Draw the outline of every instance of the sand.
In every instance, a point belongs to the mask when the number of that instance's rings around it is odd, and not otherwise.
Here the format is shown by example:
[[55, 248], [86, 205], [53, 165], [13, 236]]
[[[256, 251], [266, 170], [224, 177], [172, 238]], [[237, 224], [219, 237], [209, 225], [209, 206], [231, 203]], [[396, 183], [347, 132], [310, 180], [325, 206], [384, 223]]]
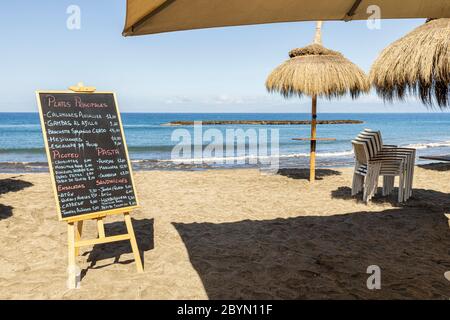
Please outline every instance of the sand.
[[[395, 204], [395, 194], [387, 198], [377, 197], [368, 205], [350, 196], [351, 168], [319, 171], [321, 178], [313, 185], [306, 182], [304, 170], [285, 170], [277, 174], [263, 174], [257, 169], [196, 171], [155, 171], [134, 173], [142, 208], [134, 211], [132, 216], [145, 264], [145, 273], [137, 274], [129, 245], [125, 242], [84, 248], [77, 262], [82, 271], [83, 276], [80, 289], [69, 290], [66, 286], [67, 248], [66, 224], [57, 220], [49, 174], [0, 174], [0, 299], [274, 299], [449, 299], [450, 283], [443, 274], [450, 269], [450, 229], [445, 213], [450, 213], [450, 166], [430, 166], [416, 169], [414, 197], [404, 205]], [[381, 268], [381, 290], [367, 289], [367, 267], [375, 264]], [[107, 234], [120, 233], [126, 229], [117, 217], [107, 219]], [[87, 222], [86, 237], [96, 237], [95, 222]]]

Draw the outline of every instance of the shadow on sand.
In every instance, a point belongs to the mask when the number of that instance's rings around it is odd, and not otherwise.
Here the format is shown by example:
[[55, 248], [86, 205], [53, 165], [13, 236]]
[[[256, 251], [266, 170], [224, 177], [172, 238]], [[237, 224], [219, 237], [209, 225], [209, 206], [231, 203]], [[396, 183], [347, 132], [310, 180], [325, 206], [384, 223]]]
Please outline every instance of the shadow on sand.
[[[245, 221], [215, 224], [211, 223], [173, 223], [185, 244], [192, 264], [200, 276], [209, 299], [380, 299], [403, 299], [407, 298], [446, 299], [450, 296], [449, 284], [443, 273], [450, 269], [450, 232], [447, 221], [442, 211], [419, 208], [399, 208], [375, 212], [360, 212], [331, 216], [309, 216], [261, 221]], [[367, 267], [375, 264], [381, 268], [381, 290], [368, 290], [367, 285]]]
[[[0, 195], [5, 194], [11, 192], [17, 192], [29, 187], [33, 186], [33, 184], [27, 181], [22, 180], [13, 178], [10, 178], [6, 179], [0, 179]], [[13, 207], [1, 204], [0, 205], [0, 220], [6, 219], [9, 218], [13, 215]]]
[[[89, 269], [100, 269], [115, 264], [127, 264], [134, 263], [134, 258], [124, 261], [120, 261], [121, 256], [124, 254], [132, 253], [131, 245], [129, 241], [119, 241], [121, 242], [106, 243], [108, 244], [95, 245], [92, 250], [84, 253], [84, 256], [88, 255], [87, 261], [91, 263], [87, 268], [82, 270], [81, 277], [85, 276]], [[138, 220], [132, 219], [133, 226], [142, 261], [144, 264], [144, 252], [154, 249], [154, 219], [146, 219]], [[127, 231], [125, 224], [123, 221], [116, 222], [105, 224], [105, 232], [107, 236], [112, 236], [126, 233]], [[114, 257], [114, 261], [108, 264], [97, 266], [97, 262], [103, 260], [110, 259]]]
[[7, 179], [0, 179], [0, 195], [10, 192], [17, 192], [29, 187], [33, 186], [33, 184], [27, 181], [21, 180], [19, 179], [9, 178]]
[[428, 164], [418, 165], [418, 167], [419, 167], [426, 170], [443, 171], [449, 171], [450, 169], [450, 163], [432, 163]]
[[[391, 195], [387, 196], [381, 196], [381, 188], [378, 188], [376, 195], [372, 198], [371, 202], [377, 204], [390, 204], [396, 207], [423, 208], [431, 210], [450, 213], [450, 194], [444, 193], [438, 191], [426, 189], [413, 189], [413, 196], [404, 203], [398, 203], [398, 188], [395, 188]], [[362, 192], [353, 197], [351, 194], [351, 188], [347, 187], [340, 187], [337, 189], [332, 191], [331, 194], [333, 198], [354, 201], [362, 203]]]
[[9, 206], [6, 206], [2, 204], [0, 204], [0, 220], [5, 219], [6, 219], [12, 216], [12, 211], [13, 207]]
[[[292, 179], [296, 179], [309, 180], [310, 174], [309, 170], [308, 168], [304, 169], [295, 169], [285, 168], [283, 169], [279, 169], [277, 173], [278, 175], [285, 176]], [[316, 169], [316, 180], [323, 180], [323, 178], [330, 176], [334, 176], [341, 175], [341, 172], [335, 170], [327, 169]]]

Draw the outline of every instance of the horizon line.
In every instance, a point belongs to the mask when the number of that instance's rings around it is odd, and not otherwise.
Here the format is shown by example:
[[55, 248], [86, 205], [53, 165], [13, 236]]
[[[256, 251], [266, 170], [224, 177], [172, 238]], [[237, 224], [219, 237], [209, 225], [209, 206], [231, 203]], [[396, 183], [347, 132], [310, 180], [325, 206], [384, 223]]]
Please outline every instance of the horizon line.
[[[171, 112], [151, 111], [147, 112], [137, 111], [125, 111], [119, 113], [124, 114], [312, 114], [309, 112]], [[412, 112], [318, 112], [318, 114], [418, 114], [441, 113], [450, 113], [450, 110], [432, 110], [417, 112], [418, 111]], [[32, 113], [39, 114], [39, 111], [17, 111], [13, 112], [7, 111], [0, 111], [0, 114], [16, 114], [20, 113], [23, 114]]]

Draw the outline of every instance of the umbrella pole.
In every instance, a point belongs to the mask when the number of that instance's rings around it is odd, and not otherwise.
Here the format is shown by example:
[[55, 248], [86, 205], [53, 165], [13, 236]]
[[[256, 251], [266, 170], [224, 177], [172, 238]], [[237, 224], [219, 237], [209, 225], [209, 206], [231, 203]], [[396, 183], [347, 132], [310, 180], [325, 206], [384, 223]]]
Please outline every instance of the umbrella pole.
[[[317, 96], [313, 94], [312, 99], [312, 112], [311, 131], [310, 154], [310, 181], [312, 184], [315, 180], [315, 169], [316, 147], [316, 129], [317, 107]], [[323, 21], [316, 21], [316, 31], [314, 39], [314, 43], [321, 45], [322, 41], [321, 32]]]
[[317, 108], [317, 97], [315, 94], [312, 98], [312, 111], [311, 132], [310, 153], [310, 182], [314, 182], [315, 180], [315, 169], [316, 147], [316, 130]]

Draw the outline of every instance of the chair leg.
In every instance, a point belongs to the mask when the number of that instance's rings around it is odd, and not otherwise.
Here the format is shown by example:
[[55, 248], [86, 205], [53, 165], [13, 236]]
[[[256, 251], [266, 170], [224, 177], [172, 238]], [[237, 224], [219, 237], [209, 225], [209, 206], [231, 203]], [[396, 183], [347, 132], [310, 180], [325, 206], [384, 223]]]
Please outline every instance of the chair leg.
[[382, 192], [382, 196], [386, 196], [387, 194], [387, 176], [383, 176], [383, 183]]
[[395, 176], [388, 176], [388, 188], [387, 195], [390, 195], [392, 192], [394, 188], [395, 180]]
[[407, 159], [407, 163], [406, 161], [405, 167], [403, 171], [405, 176], [404, 187], [404, 201], [405, 201], [409, 198], [410, 194], [410, 187], [411, 171], [410, 158], [408, 155]]
[[379, 174], [375, 175], [377, 176], [374, 176], [375, 181], [374, 182], [373, 192], [372, 196], [373, 196], [377, 193], [378, 189], [379, 179]]
[[404, 199], [406, 202], [409, 198], [411, 194], [411, 165], [412, 164], [408, 163], [407, 170], [405, 170], [406, 177], [405, 182], [405, 192]]
[[414, 170], [415, 172], [415, 158], [416, 156], [414, 151], [412, 155], [411, 167], [411, 171], [410, 186], [410, 197], [412, 196], [413, 190]]
[[387, 176], [383, 176], [383, 182], [382, 195], [384, 196], [388, 195], [389, 185], [389, 177]]
[[367, 188], [370, 177], [370, 176], [369, 172], [368, 172], [364, 179], [363, 196], [363, 202], [367, 203], [368, 188]]
[[358, 187], [358, 175], [355, 171], [353, 174], [352, 186], [351, 195], [353, 196], [357, 194], [357, 191], [356, 191]]
[[400, 203], [404, 202], [404, 175], [403, 170], [400, 174], [399, 179], [398, 197], [398, 202]]
[[409, 199], [411, 197], [412, 193], [412, 166], [410, 163], [409, 171], [407, 172], [408, 176], [407, 186], [408, 190], [406, 195], [405, 196], [405, 201]]
[[378, 186], [378, 180], [381, 166], [382, 165], [377, 163], [368, 167], [367, 171], [367, 175], [365, 180], [364, 189], [363, 201], [366, 203], [371, 200], [376, 190], [377, 184]]
[[373, 175], [373, 181], [372, 190], [370, 198], [371, 198], [376, 194], [378, 186], [379, 181], [379, 177], [381, 168], [381, 164], [377, 164], [374, 166]]
[[352, 196], [354, 196], [358, 194], [358, 193], [362, 191], [364, 182], [364, 176], [360, 175], [355, 173], [353, 177], [352, 190]]
[[368, 167], [366, 176], [364, 177], [363, 192], [363, 202], [367, 203], [369, 200], [370, 192], [372, 181], [372, 169]]
[[364, 181], [364, 176], [360, 175], [362, 174], [357, 173], [357, 169], [360, 167], [360, 163], [356, 162], [354, 169], [352, 185], [352, 189], [351, 193], [353, 197], [354, 196], [360, 192], [361, 190], [362, 192]]
[[413, 191], [413, 181], [414, 177], [415, 161], [415, 152], [410, 153], [407, 158], [408, 161], [406, 167], [405, 190], [406, 189], [404, 197], [406, 202], [412, 195]]

